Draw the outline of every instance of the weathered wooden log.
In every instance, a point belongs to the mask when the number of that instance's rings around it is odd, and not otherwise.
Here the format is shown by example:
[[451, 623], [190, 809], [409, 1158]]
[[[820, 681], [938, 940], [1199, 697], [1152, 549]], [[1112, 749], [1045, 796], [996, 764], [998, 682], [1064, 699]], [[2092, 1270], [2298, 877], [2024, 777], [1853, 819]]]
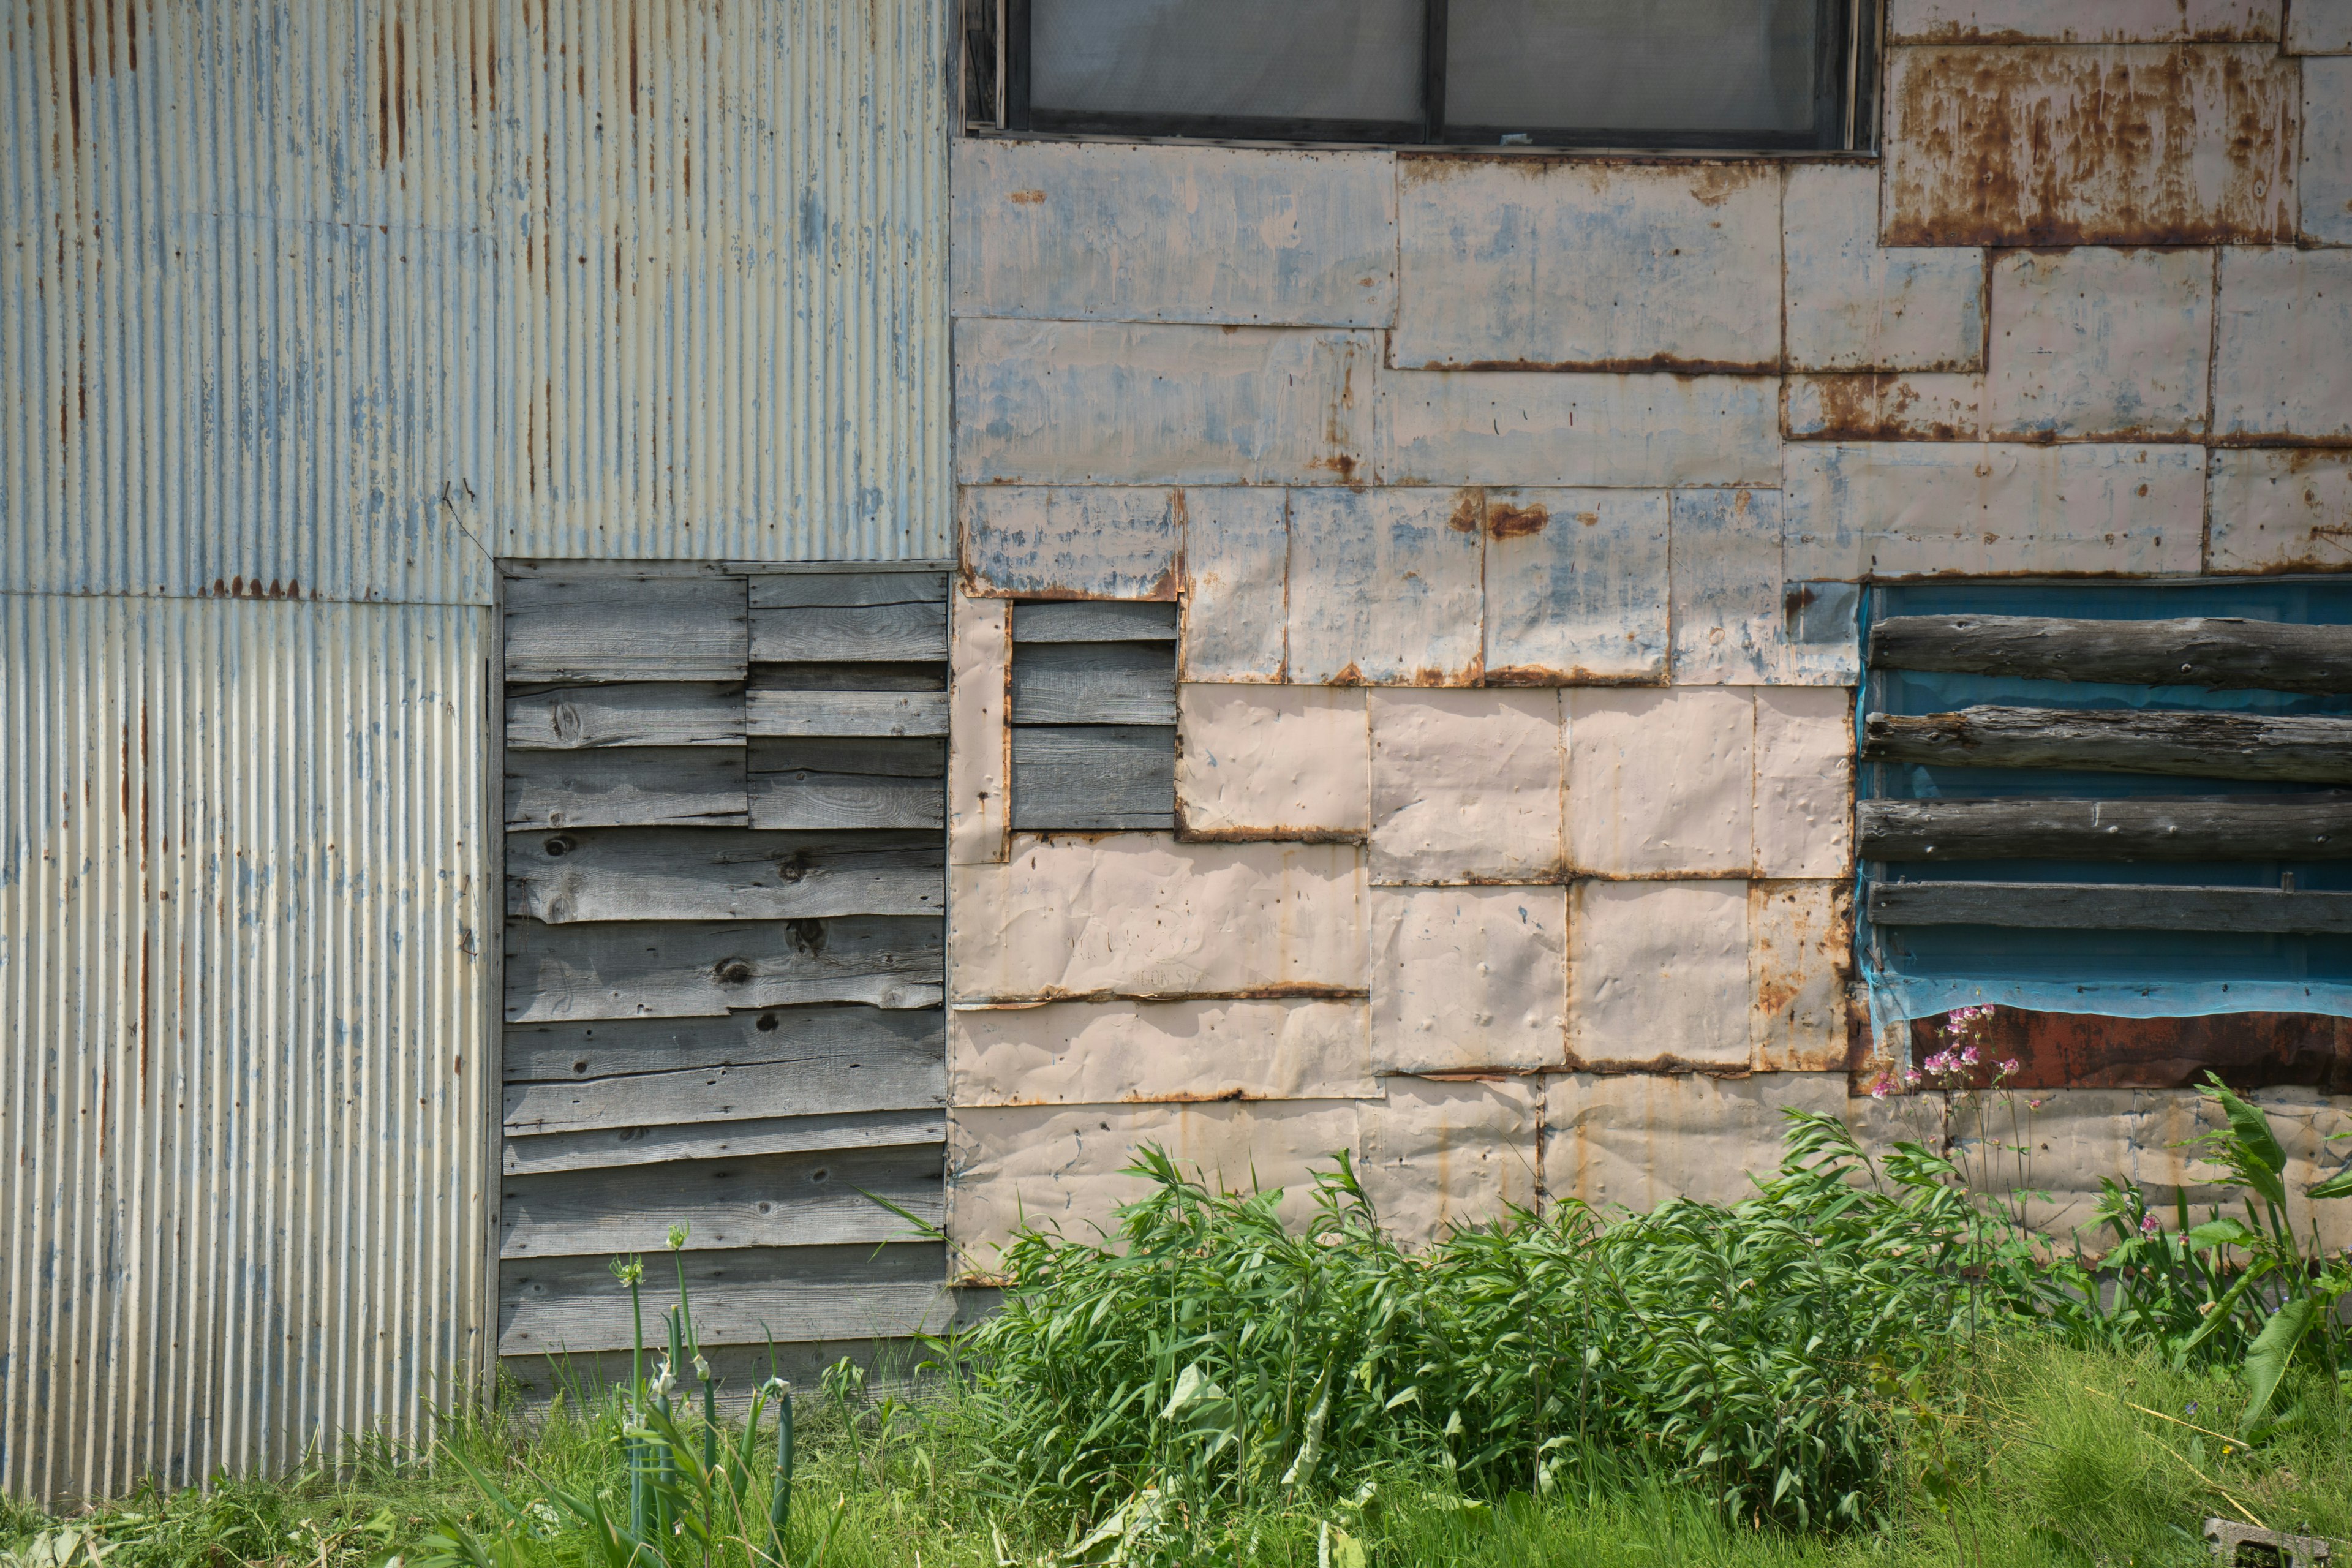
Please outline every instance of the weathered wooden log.
[[1873, 626], [1868, 647], [1871, 667], [2068, 680], [2327, 693], [2352, 691], [2352, 626], [2285, 624], [2231, 618], [2191, 618], [2133, 621], [1999, 616], [1915, 616], [1886, 618]]
[[1975, 925], [2014, 928], [2352, 934], [2352, 893], [2281, 890], [2276, 889], [2012, 882], [1903, 882], [1873, 885], [1867, 906], [1872, 922], [1886, 926]]
[[1914, 716], [1869, 714], [1864, 724], [1863, 760], [1954, 766], [2070, 769], [2335, 784], [2352, 783], [2352, 719], [2301, 716], [2266, 716], [2213, 711], [2052, 710], [1977, 705], [1957, 712]]
[[1863, 858], [1894, 861], [1948, 861], [2030, 858], [2107, 860], [2315, 859], [2352, 858], [2352, 799], [2284, 795], [2254, 798], [2010, 799], [1860, 802], [1857, 808]]

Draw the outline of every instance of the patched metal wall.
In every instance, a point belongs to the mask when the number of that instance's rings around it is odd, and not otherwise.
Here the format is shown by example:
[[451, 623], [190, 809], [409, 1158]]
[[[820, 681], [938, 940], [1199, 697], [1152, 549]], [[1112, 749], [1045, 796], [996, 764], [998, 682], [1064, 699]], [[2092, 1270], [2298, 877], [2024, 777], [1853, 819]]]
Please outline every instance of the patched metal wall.
[[491, 1337], [488, 1128], [496, 1081], [483, 1002], [498, 915], [484, 900], [486, 612], [471, 608], [0, 595], [0, 1489], [54, 1500], [121, 1491], [142, 1476], [191, 1484], [224, 1467], [281, 1468], [363, 1428], [410, 1443], [427, 1435], [432, 1412], [477, 1384]]

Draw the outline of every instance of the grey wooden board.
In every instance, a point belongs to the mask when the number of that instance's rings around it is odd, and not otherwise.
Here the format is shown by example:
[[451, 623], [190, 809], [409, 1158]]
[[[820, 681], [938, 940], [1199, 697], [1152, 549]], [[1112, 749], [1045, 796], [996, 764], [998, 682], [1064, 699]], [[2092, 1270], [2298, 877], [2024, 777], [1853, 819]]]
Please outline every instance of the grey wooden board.
[[[681, 1254], [698, 1336], [707, 1344], [741, 1344], [800, 1340], [897, 1338], [934, 1331], [950, 1318], [944, 1247], [936, 1243], [900, 1243], [880, 1247], [860, 1244]], [[507, 1355], [624, 1348], [633, 1343], [630, 1294], [609, 1272], [610, 1253], [519, 1260], [500, 1265], [499, 1352]], [[647, 1284], [675, 1289], [675, 1272], [667, 1258], [649, 1259]]]
[[939, 780], [945, 777], [947, 748], [943, 739], [922, 737], [761, 738], [751, 742], [749, 764], [751, 774], [804, 772]]
[[754, 609], [802, 606], [851, 606], [945, 602], [947, 591], [947, 573], [937, 570], [890, 572], [814, 572], [752, 575], [750, 579], [749, 604]]
[[579, 574], [512, 578], [506, 588], [505, 673], [508, 681], [731, 681], [744, 679], [748, 657], [746, 592], [742, 578], [711, 575]]
[[2008, 882], [1876, 883], [1870, 891], [1869, 910], [1873, 922], [1890, 926], [1964, 924], [2016, 928], [2352, 933], [2352, 893], [2293, 891], [2259, 888]]
[[817, 1149], [942, 1143], [946, 1136], [945, 1112], [937, 1109], [836, 1113], [698, 1124], [648, 1126], [509, 1138], [505, 1143], [503, 1168], [511, 1173], [569, 1171], [661, 1163], [673, 1161]]
[[2319, 859], [2352, 858], [2352, 801], [2287, 795], [2252, 798], [2010, 799], [1859, 802], [1857, 811], [1863, 858], [1885, 860], [1943, 861], [2032, 858], [2074, 859]]
[[818, 739], [756, 739], [750, 746], [750, 807], [752, 825], [764, 829], [943, 829], [945, 826], [945, 742], [928, 738]]
[[2130, 621], [1995, 616], [1892, 616], [1872, 626], [1868, 658], [1873, 667], [2084, 681], [2333, 693], [2352, 691], [2352, 626], [2285, 624], [2231, 618], [2194, 618]]
[[750, 921], [590, 922], [559, 925], [510, 918], [506, 935], [506, 1017], [508, 1021], [714, 1016], [735, 1009], [828, 1002], [859, 1002], [895, 1009], [940, 1005], [943, 973], [943, 921], [936, 918], [858, 916], [835, 920]]
[[593, 1172], [509, 1176], [501, 1184], [500, 1257], [507, 1259], [592, 1252], [660, 1252], [674, 1224], [688, 1226], [687, 1251], [915, 1239], [921, 1233], [865, 1194], [888, 1200], [935, 1226], [945, 1220], [944, 1148], [883, 1147], [737, 1157]]
[[517, 750], [575, 750], [614, 747], [671, 746], [740, 746], [744, 740], [744, 707], [741, 684], [646, 682], [545, 688], [520, 692], [509, 687], [506, 703], [506, 745]]
[[553, 923], [584, 921], [827, 917], [856, 914], [937, 915], [944, 911], [944, 847], [936, 835], [904, 832], [852, 835], [768, 832], [712, 828], [640, 828], [509, 833], [506, 840], [507, 912]]
[[1010, 622], [1013, 643], [1143, 641], [1172, 644], [1177, 638], [1178, 606], [1174, 603], [1119, 601], [1022, 601], [1015, 604]]
[[510, 829], [648, 826], [746, 826], [749, 821], [745, 751], [740, 748], [692, 747], [614, 747], [585, 751], [509, 751], [505, 763], [505, 824]]
[[2210, 711], [2070, 710], [1979, 705], [1952, 713], [1915, 716], [1868, 715], [1864, 724], [1864, 760], [1952, 766], [2039, 767], [2323, 783], [2352, 783], [2352, 720], [2301, 716], [2263, 716]]
[[835, 660], [762, 663], [753, 666], [748, 689], [754, 691], [787, 691], [817, 693], [944, 692], [948, 688], [949, 668], [942, 660], [898, 660], [863, 662]]
[[936, 1109], [945, 1104], [945, 1060], [940, 1051], [900, 1051], [739, 1066], [723, 1066], [565, 1083], [508, 1084], [504, 1089], [505, 1130], [509, 1136], [530, 1136], [561, 1131], [746, 1120], [867, 1110]]
[[754, 689], [747, 693], [747, 729], [750, 735], [770, 737], [910, 737], [944, 736], [948, 731], [948, 700], [945, 692], [919, 692]]
[[1088, 830], [1169, 828], [1173, 826], [1175, 731], [1170, 728], [1075, 726], [1017, 728], [1011, 731], [1013, 826], [1023, 829]]
[[858, 606], [755, 607], [751, 620], [751, 658], [755, 661], [894, 661], [944, 660], [947, 657], [947, 617], [944, 601]]
[[1011, 672], [1011, 720], [1015, 724], [1111, 724], [1172, 725], [1176, 722], [1176, 679], [1172, 647], [1167, 645], [1105, 643], [1052, 643], [1036, 646], [1015, 646]]
[[[698, 1068], [787, 1063], [821, 1079], [836, 1058], [851, 1064], [904, 1058], [911, 1061], [943, 1061], [946, 1023], [940, 1011], [877, 1009], [862, 1005], [746, 1009], [714, 1017], [618, 1019], [509, 1025], [502, 1035], [503, 1074], [509, 1086], [542, 1082], [570, 1089], [582, 1080], [670, 1072]], [[903, 1084], [906, 1099], [877, 1099], [873, 1104], [925, 1105], [933, 1103], [927, 1088]]]

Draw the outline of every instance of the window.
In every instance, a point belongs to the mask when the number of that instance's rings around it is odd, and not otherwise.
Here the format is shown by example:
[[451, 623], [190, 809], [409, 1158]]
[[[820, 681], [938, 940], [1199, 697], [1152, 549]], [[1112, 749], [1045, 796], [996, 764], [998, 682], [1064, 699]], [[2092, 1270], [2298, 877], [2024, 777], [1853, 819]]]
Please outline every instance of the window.
[[1832, 149], [1857, 146], [1877, 21], [1870, 0], [965, 0], [966, 111], [971, 121], [1018, 131], [1288, 141], [1681, 148]]
[[1011, 745], [1013, 826], [1034, 832], [1173, 828], [1176, 703], [1176, 607], [1173, 604], [1112, 602], [1018, 602], [1012, 612]]

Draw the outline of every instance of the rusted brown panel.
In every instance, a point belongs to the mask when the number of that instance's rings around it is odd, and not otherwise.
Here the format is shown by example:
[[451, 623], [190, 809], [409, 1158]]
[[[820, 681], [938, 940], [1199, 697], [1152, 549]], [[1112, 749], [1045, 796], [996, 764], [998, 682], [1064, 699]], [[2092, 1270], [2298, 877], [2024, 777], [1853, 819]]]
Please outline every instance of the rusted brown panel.
[[[2306, 1014], [2252, 1013], [2147, 1018], [2038, 1012], [2000, 1006], [1975, 1037], [1989, 1075], [1990, 1064], [2012, 1058], [2021, 1064], [2009, 1086], [2029, 1089], [2067, 1088], [2186, 1088], [2200, 1084], [2209, 1069], [2240, 1090], [2279, 1086], [2315, 1087], [2332, 1093], [2352, 1093], [2352, 1019]], [[1911, 1024], [1915, 1061], [1943, 1048], [1942, 1018], [1929, 1016]]]
[[1867, 373], [1792, 375], [1783, 382], [1781, 402], [1783, 433], [1790, 439], [1840, 439], [1858, 441], [1974, 441], [1980, 436], [1984, 375], [1971, 373]]
[[2295, 223], [2293, 182], [2299, 81], [2294, 63], [2259, 45], [1896, 47], [1888, 72], [1882, 240], [1888, 245], [2210, 244], [2291, 241]]

